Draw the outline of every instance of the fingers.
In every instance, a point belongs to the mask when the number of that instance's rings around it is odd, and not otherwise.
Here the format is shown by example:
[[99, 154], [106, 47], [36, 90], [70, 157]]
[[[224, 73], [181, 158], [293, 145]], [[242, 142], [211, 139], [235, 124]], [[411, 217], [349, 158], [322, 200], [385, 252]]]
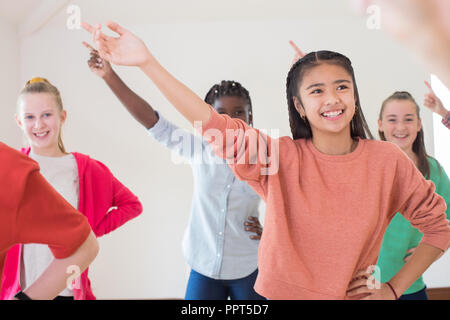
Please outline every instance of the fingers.
[[95, 28], [91, 25], [85, 22], [81, 22], [81, 24], [82, 28], [89, 32], [89, 33], [93, 34], [93, 33], [95, 30]]
[[299, 47], [298, 49], [298, 46], [291, 40], [290, 39], [289, 43], [296, 52], [300, 58], [304, 57], [305, 55]]
[[253, 232], [259, 235], [263, 234], [262, 233], [262, 229], [259, 227], [246, 227], [245, 230], [249, 232]]
[[91, 46], [91, 45], [84, 41], [81, 43], [92, 52], [95, 51], [93, 52], [98, 51]]
[[355, 280], [362, 278], [368, 279], [367, 278], [371, 275], [369, 274], [368, 274], [366, 270], [359, 270], [354, 276], [352, 280], [352, 281]]
[[249, 223], [253, 225], [257, 225], [260, 226], [260, 223], [258, 218], [256, 217], [251, 216], [249, 217], [248, 218], [248, 222], [246, 223]]
[[429, 88], [431, 92], [433, 92], [432, 88], [428, 81], [424, 81], [425, 85]]
[[106, 24], [107, 27], [113, 31], [117, 33], [121, 36], [126, 32], [128, 31], [115, 22], [111, 21], [107, 21]]
[[255, 240], [260, 240], [263, 230], [259, 222], [259, 219], [256, 217], [252, 217], [252, 216], [248, 218], [248, 220], [243, 224], [246, 226], [245, 229], [247, 231], [256, 233], [256, 235], [252, 235], [251, 234], [250, 239]]
[[347, 289], [347, 293], [350, 292], [355, 289], [363, 286], [367, 287], [367, 279], [357, 279], [359, 280], [352, 281]]

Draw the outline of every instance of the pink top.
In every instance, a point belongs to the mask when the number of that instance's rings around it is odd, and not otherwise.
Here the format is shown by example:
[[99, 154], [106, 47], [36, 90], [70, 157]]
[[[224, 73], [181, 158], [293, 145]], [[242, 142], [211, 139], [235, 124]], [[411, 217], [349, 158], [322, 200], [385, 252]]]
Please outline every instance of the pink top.
[[[411, 161], [396, 145], [386, 142], [360, 139], [357, 148], [350, 154], [335, 156], [323, 154], [316, 149], [310, 140], [301, 139], [293, 140], [289, 137], [273, 139], [250, 127], [242, 121], [218, 114], [211, 108], [211, 118], [203, 127], [202, 133], [210, 142], [218, 155], [227, 155], [226, 144], [217, 143], [218, 132], [227, 137], [227, 130], [241, 129], [227, 146], [234, 148], [231, 153], [234, 163], [230, 165], [238, 178], [246, 181], [266, 201], [266, 217], [258, 254], [259, 273], [254, 289], [261, 295], [270, 299], [344, 299], [348, 285], [357, 271], [364, 270], [376, 263], [385, 230], [396, 212], [401, 212], [412, 224], [424, 234], [422, 242], [446, 251], [450, 243], [450, 228], [445, 214], [446, 206], [444, 200], [434, 192], [434, 184], [424, 178]], [[272, 161], [279, 155], [279, 165], [276, 171], [269, 169], [270, 175], [265, 174], [261, 154], [267, 154]], [[257, 144], [252, 143], [251, 137], [260, 137]], [[212, 133], [214, 139], [207, 134]]]
[[[79, 180], [79, 205], [78, 210], [86, 216], [93, 231], [97, 237], [99, 237], [112, 231], [139, 215], [143, 209], [141, 204], [135, 195], [119, 181], [115, 178], [106, 166], [100, 162], [93, 159], [86, 155], [78, 153], [73, 153], [77, 163]], [[0, 299], [10, 299], [20, 290], [19, 280], [21, 249], [22, 245], [16, 245], [9, 250], [7, 256], [5, 264], [0, 295]], [[92, 291], [88, 274], [88, 268], [82, 274], [80, 278], [79, 288], [74, 287], [73, 291], [75, 300], [92, 300], [96, 299]], [[25, 154], [29, 154], [30, 148], [20, 150]], [[117, 209], [107, 213], [111, 207], [117, 207]]]

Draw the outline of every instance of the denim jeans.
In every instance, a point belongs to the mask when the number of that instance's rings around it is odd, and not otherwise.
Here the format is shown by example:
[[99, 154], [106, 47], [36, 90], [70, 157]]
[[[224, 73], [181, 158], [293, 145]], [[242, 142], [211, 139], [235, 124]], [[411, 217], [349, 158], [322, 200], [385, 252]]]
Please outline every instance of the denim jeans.
[[428, 297], [426, 293], [426, 286], [425, 288], [417, 292], [410, 294], [403, 295], [398, 299], [401, 300], [428, 300]]
[[229, 298], [232, 300], [265, 300], [265, 298], [256, 293], [253, 287], [255, 283], [258, 272], [257, 270], [248, 276], [240, 279], [226, 280], [218, 280], [207, 277], [193, 270], [191, 270], [185, 297], [186, 300], [226, 300]]

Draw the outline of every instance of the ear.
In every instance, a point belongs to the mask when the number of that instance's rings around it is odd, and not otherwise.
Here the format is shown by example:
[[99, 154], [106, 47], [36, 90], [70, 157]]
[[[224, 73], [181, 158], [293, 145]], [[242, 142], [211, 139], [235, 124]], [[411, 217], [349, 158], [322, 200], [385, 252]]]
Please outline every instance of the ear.
[[378, 119], [378, 127], [380, 132], [383, 132], [382, 127], [382, 123], [380, 119]]
[[422, 123], [421, 119], [418, 119], [418, 127], [417, 132], [419, 132], [422, 128]]
[[20, 119], [16, 113], [15, 115], [15, 120], [18, 126], [23, 129], [23, 124], [21, 120]]
[[306, 117], [306, 114], [302, 105], [297, 97], [293, 97], [293, 99], [294, 105], [296, 109], [299, 113], [302, 118]]
[[66, 110], [62, 110], [60, 113], [61, 124], [64, 124], [66, 120], [67, 116], [67, 112]]

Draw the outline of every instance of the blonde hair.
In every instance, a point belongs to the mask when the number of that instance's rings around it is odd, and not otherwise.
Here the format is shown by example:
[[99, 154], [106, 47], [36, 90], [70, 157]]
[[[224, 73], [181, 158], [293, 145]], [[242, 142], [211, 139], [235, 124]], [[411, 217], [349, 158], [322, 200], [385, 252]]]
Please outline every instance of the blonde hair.
[[[27, 82], [25, 86], [20, 93], [19, 96], [17, 105], [19, 106], [21, 100], [24, 95], [35, 93], [46, 93], [50, 94], [54, 97], [57, 107], [59, 111], [63, 111], [63, 105], [61, 95], [58, 89], [54, 86], [46, 79], [37, 77], [32, 79]], [[63, 153], [67, 153], [62, 140], [62, 130], [60, 130], [58, 136], [58, 147]]]

